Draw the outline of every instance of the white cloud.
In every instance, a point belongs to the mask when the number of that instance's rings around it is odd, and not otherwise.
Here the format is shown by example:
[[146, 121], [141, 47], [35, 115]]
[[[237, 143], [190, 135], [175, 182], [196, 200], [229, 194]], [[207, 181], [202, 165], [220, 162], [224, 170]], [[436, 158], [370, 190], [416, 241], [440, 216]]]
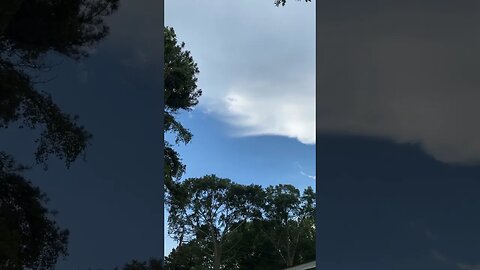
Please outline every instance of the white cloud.
[[277, 9], [270, 0], [254, 0], [226, 2], [222, 0], [211, 0], [207, 2], [183, 1], [167, 1], [168, 10], [173, 14], [185, 14], [181, 16], [170, 16], [166, 13], [166, 24], [174, 26], [179, 40], [186, 42], [186, 49], [190, 50], [200, 69], [199, 86], [204, 91], [198, 106], [233, 127], [233, 135], [238, 136], [276, 135], [294, 138], [305, 144], [315, 144], [315, 3], [293, 2], [287, 7]]
[[[198, 107], [212, 113], [211, 116], [219, 118], [232, 127], [236, 136], [278, 135], [298, 139], [301, 143], [315, 144], [315, 3], [298, 2], [294, 1], [285, 7], [276, 7], [273, 0], [255, 0], [233, 1], [215, 0], [201, 1], [173, 0], [165, 2], [165, 25], [174, 27], [178, 40], [185, 43], [185, 48], [190, 51], [200, 70], [198, 85], [204, 91]], [[112, 32], [108, 39], [111, 44], [125, 47], [129, 55], [120, 60], [121, 64], [134, 68], [148, 68], [153, 71], [159, 58], [162, 29], [158, 29], [160, 16], [155, 15], [158, 11], [158, 1], [150, 0], [141, 5], [136, 5], [134, 1], [126, 1], [116, 15], [111, 17]]]
[[204, 106], [211, 108], [210, 112], [215, 114], [223, 120], [236, 128], [236, 135], [243, 136], [274, 135], [284, 136], [297, 139], [301, 142], [307, 144], [315, 144], [315, 82], [313, 76], [303, 78], [289, 82], [277, 82], [272, 80], [268, 81], [245, 82], [234, 85], [222, 96], [208, 96], [204, 101]]

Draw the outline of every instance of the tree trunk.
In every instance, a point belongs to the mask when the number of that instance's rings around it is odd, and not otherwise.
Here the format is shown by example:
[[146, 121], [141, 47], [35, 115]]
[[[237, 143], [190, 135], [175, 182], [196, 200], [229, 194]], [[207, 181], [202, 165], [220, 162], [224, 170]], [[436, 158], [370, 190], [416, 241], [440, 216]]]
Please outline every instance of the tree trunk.
[[293, 265], [294, 258], [290, 256], [287, 256], [287, 267], [292, 267]]
[[220, 270], [221, 262], [221, 254], [222, 252], [221, 245], [219, 245], [219, 243], [214, 242], [214, 270]]

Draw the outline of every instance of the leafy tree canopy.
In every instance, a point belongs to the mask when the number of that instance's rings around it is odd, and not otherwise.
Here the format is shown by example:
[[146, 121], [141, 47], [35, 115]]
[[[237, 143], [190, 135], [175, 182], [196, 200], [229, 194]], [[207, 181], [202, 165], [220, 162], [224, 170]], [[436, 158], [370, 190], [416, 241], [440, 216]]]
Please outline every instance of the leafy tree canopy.
[[259, 216], [258, 206], [262, 203], [262, 190], [260, 186], [256, 185], [252, 185], [246, 186], [234, 183], [230, 179], [219, 178], [214, 175], [209, 175], [199, 178], [191, 178], [179, 183], [180, 189], [185, 191], [183, 198], [169, 200], [170, 204], [169, 219], [169, 233], [182, 245], [184, 241], [189, 242], [193, 241], [200, 247], [204, 257], [211, 262], [211, 267], [216, 270], [220, 269], [223, 262], [227, 257], [235, 244], [230, 241], [228, 235], [239, 228], [246, 222], [256, 216]]
[[169, 205], [169, 232], [179, 244], [166, 259], [166, 269], [279, 269], [306, 262], [315, 258], [315, 231], [314, 222], [315, 194], [310, 186], [301, 193], [293, 185], [279, 185], [263, 188], [257, 185], [243, 185], [235, 183], [228, 179], [219, 178], [214, 175], [208, 175], [200, 178], [191, 178], [178, 183], [179, 187], [184, 192], [170, 194]]

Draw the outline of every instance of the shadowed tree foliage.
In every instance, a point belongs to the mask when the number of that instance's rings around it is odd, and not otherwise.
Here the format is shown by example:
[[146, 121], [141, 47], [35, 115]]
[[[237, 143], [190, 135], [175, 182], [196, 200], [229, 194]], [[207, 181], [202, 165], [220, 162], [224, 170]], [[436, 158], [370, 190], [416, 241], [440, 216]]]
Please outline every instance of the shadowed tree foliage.
[[[164, 95], [165, 99], [164, 120], [164, 133], [173, 133], [175, 136], [175, 144], [181, 143], [186, 144], [191, 140], [192, 136], [191, 132], [182, 125], [175, 117], [180, 111], [191, 111], [198, 103], [198, 99], [203, 92], [197, 88], [197, 77], [199, 70], [188, 50], [185, 50], [185, 43], [178, 43], [174, 29], [170, 27], [165, 27], [164, 30]], [[164, 164], [165, 170], [165, 182], [169, 190], [173, 189], [173, 181], [180, 178], [185, 170], [185, 166], [182, 162], [177, 152], [173, 149], [171, 144], [165, 140]]]
[[0, 5], [2, 18], [0, 22], [1, 49], [5, 55], [16, 56], [25, 61], [37, 61], [40, 56], [50, 51], [54, 51], [75, 59], [79, 59], [88, 55], [88, 48], [103, 39], [108, 33], [108, 28], [104, 22], [104, 18], [112, 14], [118, 7], [118, 0], [3, 0]]
[[256, 219], [247, 223], [237, 231], [230, 234], [232, 241], [238, 242], [235, 248], [235, 253], [230, 260], [226, 262], [227, 269], [276, 270], [286, 268], [282, 261], [282, 260], [275, 250], [274, 246], [272, 244], [266, 237], [262, 230], [262, 219]]
[[[37, 90], [34, 74], [48, 71], [52, 66], [46, 61], [48, 53], [56, 53], [77, 60], [88, 56], [90, 47], [103, 39], [108, 33], [108, 29], [103, 20], [118, 8], [118, 0], [1, 0], [0, 5], [0, 129], [15, 125], [20, 128], [40, 129], [40, 136], [37, 140], [36, 163], [46, 166], [48, 157], [54, 155], [65, 161], [67, 167], [84, 152], [91, 137], [87, 131], [77, 123], [77, 118], [64, 113], [49, 94]], [[31, 269], [53, 269], [59, 257], [67, 256], [68, 231], [60, 229], [54, 220], [54, 213], [46, 208], [47, 197], [21, 175], [25, 167], [16, 165], [14, 159], [4, 152], [0, 152], [0, 269], [12, 270]]]
[[60, 159], [64, 159], [68, 167], [86, 148], [87, 143], [91, 136], [83, 127], [77, 124], [77, 117], [73, 117], [63, 112], [53, 101], [50, 95], [36, 91], [33, 87], [29, 77], [23, 71], [17, 70], [9, 63], [0, 63], [0, 127], [7, 128], [11, 123], [20, 122], [20, 127], [27, 127], [31, 129], [41, 127], [42, 131], [39, 138], [36, 141], [38, 146], [35, 155], [37, 164], [43, 164], [46, 168], [46, 162], [49, 156], [53, 154]]
[[308, 187], [301, 195], [298, 189], [291, 185], [279, 185], [275, 186], [270, 186], [266, 188], [266, 192], [265, 203], [262, 208], [263, 215], [263, 220], [260, 227], [265, 236], [272, 244], [276, 252], [281, 258], [285, 266], [290, 267], [299, 263], [304, 262], [316, 253], [310, 249], [315, 243], [314, 214], [315, 216], [315, 194], [312, 188]]
[[[147, 262], [141, 262], [136, 260], [132, 260], [132, 261], [124, 265], [120, 270], [163, 270], [161, 261], [152, 258]], [[119, 268], [115, 268], [115, 270], [119, 270]]]
[[211, 260], [211, 256], [205, 255], [202, 251], [202, 247], [194, 241], [190, 241], [175, 248], [171, 252], [165, 259], [165, 270], [200, 270], [209, 269], [208, 267], [212, 264]]
[[30, 75], [34, 72], [42, 72], [51, 67], [45, 60], [46, 53], [55, 52], [73, 59], [78, 60], [88, 55], [89, 48], [104, 38], [108, 33], [108, 28], [104, 22], [104, 18], [114, 12], [118, 7], [118, 0], [2, 0], [0, 6], [0, 127], [6, 128], [10, 124], [20, 122], [20, 126], [26, 126], [33, 129], [38, 128], [43, 129], [37, 141], [36, 161], [45, 165], [48, 157], [53, 154], [65, 160], [67, 167], [85, 150], [91, 136], [83, 127], [78, 125], [77, 118], [64, 113], [53, 101], [51, 96], [35, 89], [35, 82]]
[[28, 181], [18, 174], [21, 171], [25, 168], [14, 163], [13, 159], [4, 153], [0, 153], [0, 265], [0, 269], [5, 270], [39, 269], [53, 269], [59, 257], [67, 256], [68, 231], [60, 229], [53, 219], [54, 212], [47, 209], [45, 205], [47, 201], [46, 195], [42, 193]]
[[[287, 1], [288, 0], [275, 0], [274, 4], [278, 7], [278, 6], [283, 5], [281, 6], [285, 6], [285, 5]], [[311, 2], [311, 0], [305, 0], [305, 2]], [[300, 1], [302, 0], [298, 0], [296, 1]]]

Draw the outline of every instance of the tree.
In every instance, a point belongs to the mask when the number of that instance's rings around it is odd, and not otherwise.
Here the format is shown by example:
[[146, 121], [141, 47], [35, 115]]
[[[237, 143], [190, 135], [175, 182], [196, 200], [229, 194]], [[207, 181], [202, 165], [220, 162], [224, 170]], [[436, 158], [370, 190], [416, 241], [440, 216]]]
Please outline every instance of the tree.
[[36, 81], [31, 76], [33, 72], [41, 72], [47, 70], [52, 66], [45, 62], [46, 53], [53, 52], [78, 60], [88, 56], [88, 49], [93, 45], [102, 40], [108, 33], [108, 28], [104, 22], [104, 17], [111, 15], [118, 7], [118, 0], [4, 0], [0, 5], [0, 12], [2, 16], [0, 20], [0, 127], [6, 128], [13, 123], [21, 122], [20, 127], [24, 125], [32, 129], [39, 128], [43, 130], [37, 141], [36, 161], [46, 166], [46, 161], [51, 154], [65, 160], [67, 166], [85, 151], [91, 136], [84, 128], [77, 123], [77, 117], [73, 117], [63, 112], [53, 101], [50, 95], [35, 89]]
[[68, 167], [82, 152], [83, 154], [91, 137], [83, 126], [79, 126], [76, 122], [78, 118], [74, 117], [62, 112], [60, 108], [53, 101], [50, 95], [44, 93], [40, 93], [34, 89], [29, 77], [22, 71], [17, 70], [9, 63], [0, 63], [0, 127], [6, 128], [13, 122], [21, 121], [20, 127], [25, 126], [32, 129], [39, 127], [44, 127], [40, 137], [36, 141], [38, 144], [35, 155], [37, 164], [42, 164], [46, 167], [46, 161], [51, 154], [55, 154], [60, 159], [64, 159]]
[[255, 219], [255, 220], [248, 222], [237, 231], [230, 233], [229, 238], [238, 243], [235, 248], [235, 253], [232, 259], [228, 261], [226, 269], [265, 270], [276, 270], [285, 268], [281, 258], [275, 251], [275, 249], [271, 242], [267, 239], [262, 229], [262, 219]]
[[[307, 262], [315, 259], [315, 231], [314, 222], [315, 194], [310, 186], [301, 193], [291, 185], [282, 185], [270, 186], [264, 189], [254, 185], [247, 186], [234, 183], [227, 179], [222, 179], [212, 175], [201, 178], [187, 179], [181, 187], [186, 191], [187, 196], [178, 200], [183, 202], [183, 205], [173, 205], [169, 218], [169, 231], [179, 243], [178, 247], [172, 251], [166, 259], [166, 269], [244, 269], [273, 270]], [[232, 215], [233, 210], [228, 210], [229, 207], [237, 209], [239, 215]], [[214, 267], [216, 260], [219, 268]], [[242, 198], [234, 200], [229, 198]]]
[[112, 14], [118, 7], [118, 0], [4, 0], [2, 4], [4, 18], [2, 19], [0, 27], [1, 45], [2, 53], [11, 56], [15, 56], [27, 62], [32, 61], [38, 61], [40, 57], [50, 51], [54, 51], [72, 58], [77, 59], [88, 56], [88, 48], [102, 40], [108, 34], [109, 28], [105, 25], [104, 18]]
[[[189, 51], [185, 49], [185, 42], [179, 43], [177, 39], [175, 31], [172, 27], [164, 27], [164, 97], [165, 101], [164, 114], [164, 133], [173, 133], [175, 137], [175, 144], [188, 144], [193, 136], [191, 132], [187, 129], [176, 119], [176, 115], [181, 111], [191, 111], [198, 103], [198, 99], [203, 92], [197, 87], [197, 77], [199, 70]], [[170, 195], [166, 197], [166, 204], [170, 205], [183, 206], [185, 202], [186, 195], [182, 189], [175, 181], [180, 179], [185, 171], [186, 167], [182, 162], [178, 153], [173, 149], [173, 145], [164, 139], [164, 182], [167, 190]], [[185, 224], [179, 219], [177, 222], [177, 227], [175, 234], [178, 235], [181, 244], [183, 240]], [[180, 214], [182, 207], [170, 209], [170, 211], [176, 211]]]
[[241, 244], [237, 246], [235, 260], [230, 262], [230, 267], [227, 269], [248, 269], [269, 270], [282, 269], [294, 265], [305, 263], [315, 259], [315, 230], [314, 223], [315, 195], [311, 187], [306, 188], [301, 196], [296, 188], [290, 185], [277, 185], [266, 187], [264, 194], [264, 203], [261, 208], [262, 216], [254, 219], [243, 226], [237, 231], [232, 233], [231, 238], [241, 239]]
[[272, 244], [275, 250], [280, 256], [287, 267], [315, 258], [315, 250], [310, 247], [315, 247], [315, 229], [314, 225], [315, 205], [315, 194], [312, 188], [308, 187], [300, 197], [300, 191], [291, 185], [278, 185], [266, 187], [266, 196], [265, 203], [262, 209], [264, 215], [261, 228], [266, 237]]
[[[186, 197], [179, 200], [170, 200], [170, 202], [180, 202], [177, 204], [170, 204], [169, 222], [169, 232], [175, 240], [179, 241], [179, 246], [182, 246], [182, 242], [193, 243], [199, 246], [211, 268], [217, 270], [224, 266], [230, 254], [235, 248], [236, 243], [230, 238], [230, 234], [238, 229], [255, 216], [260, 216], [259, 207], [262, 197], [262, 190], [260, 186], [256, 185], [252, 185], [246, 186], [234, 183], [230, 179], [219, 178], [214, 175], [209, 175], [199, 178], [189, 178], [179, 184], [180, 188], [185, 191]], [[178, 230], [179, 226], [183, 229]]]
[[[287, 1], [288, 0], [275, 0], [274, 4], [278, 7], [280, 5], [285, 6], [285, 5]], [[311, 2], [311, 0], [305, 0], [305, 2]], [[298, 0], [296, 1], [300, 1], [302, 0]]]
[[[175, 117], [181, 111], [191, 111], [198, 103], [198, 99], [203, 92], [197, 88], [197, 77], [199, 70], [189, 51], [185, 49], [185, 43], [178, 43], [174, 29], [170, 27], [164, 27], [164, 88], [165, 107], [164, 112], [164, 133], [170, 132], [175, 134], [175, 144], [183, 143], [186, 144], [190, 142], [192, 136], [191, 132], [182, 125]], [[185, 170], [185, 166], [182, 162], [177, 152], [173, 149], [171, 144], [165, 140], [164, 143], [165, 148], [164, 153], [165, 182], [168, 189], [173, 189], [172, 184], [175, 179], [180, 179]]]
[[[172, 133], [175, 137], [174, 144], [179, 145], [180, 143], [188, 144], [193, 136], [191, 132], [180, 123], [176, 118], [181, 111], [191, 111], [198, 103], [198, 99], [203, 92], [197, 87], [197, 77], [199, 70], [189, 51], [185, 49], [185, 43], [178, 41], [173, 27], [164, 27], [164, 96], [165, 100], [164, 117], [164, 133]], [[188, 234], [185, 230], [188, 224], [182, 218], [173, 218], [186, 215], [187, 194], [184, 190], [184, 186], [178, 182], [184, 173], [186, 168], [179, 155], [174, 149], [172, 143], [164, 140], [164, 182], [168, 192], [165, 203], [175, 207], [170, 207], [170, 216], [171, 222], [175, 223], [175, 228], [171, 226], [169, 230], [174, 235], [181, 245], [166, 258], [166, 269], [200, 269], [197, 263], [203, 263], [203, 260], [197, 260], [190, 255], [183, 256], [190, 251], [198, 251], [198, 245], [191, 243], [184, 245], [184, 238]], [[141, 269], [139, 270], [151, 269], [146, 262], [139, 262], [134, 260], [130, 264], [125, 266], [124, 270]]]
[[53, 269], [59, 257], [67, 256], [68, 230], [60, 229], [53, 219], [55, 213], [47, 209], [45, 204], [48, 200], [45, 194], [41, 193], [39, 189], [35, 187], [28, 181], [17, 173], [25, 168], [16, 165], [12, 158], [3, 153], [0, 153], [0, 253], [0, 268], [6, 270], [37, 269]]
[[[72, 117], [62, 111], [49, 94], [37, 90], [34, 73], [48, 71], [51, 66], [45, 59], [47, 54], [53, 52], [78, 60], [87, 56], [90, 47], [103, 39], [109, 33], [103, 19], [114, 12], [118, 7], [118, 0], [1, 0], [0, 5], [0, 128], [7, 128], [13, 124], [17, 124], [21, 128], [41, 129], [40, 137], [36, 141], [38, 145], [35, 155], [37, 164], [43, 164], [46, 168], [48, 156], [53, 155], [65, 160], [67, 167], [85, 150], [91, 136], [82, 126], [78, 125], [76, 116]], [[68, 231], [59, 228], [54, 219], [54, 212], [46, 209], [47, 197], [21, 175], [26, 167], [17, 165], [12, 157], [0, 151], [0, 268], [8, 270], [29, 269], [52, 269], [59, 258], [67, 255]]]
[[165, 270], [201, 270], [208, 269], [209, 265], [211, 265], [211, 256], [206, 255], [202, 250], [202, 247], [195, 241], [190, 241], [190, 242], [180, 245], [176, 248], [172, 250], [170, 254], [165, 258]]

